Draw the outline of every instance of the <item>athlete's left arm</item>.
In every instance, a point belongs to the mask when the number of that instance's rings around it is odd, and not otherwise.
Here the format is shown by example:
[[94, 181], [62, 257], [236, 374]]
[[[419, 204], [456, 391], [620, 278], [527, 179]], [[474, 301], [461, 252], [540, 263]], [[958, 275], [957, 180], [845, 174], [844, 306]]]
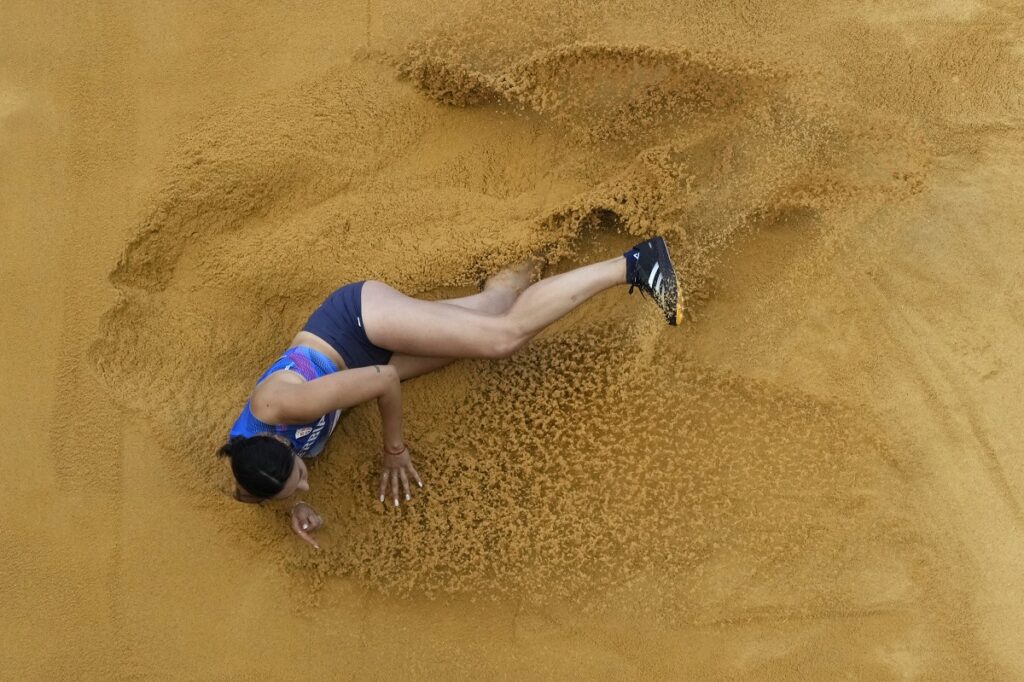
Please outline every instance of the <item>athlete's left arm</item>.
[[385, 390], [377, 398], [378, 407], [381, 415], [385, 450], [393, 452], [399, 451], [404, 447], [403, 432], [402, 398], [401, 385], [397, 369], [389, 366], [374, 366], [378, 372], [387, 371], [394, 381], [389, 381]]
[[336, 410], [349, 408], [372, 399], [384, 400], [387, 406], [387, 414], [382, 406], [382, 415], [385, 419], [385, 431], [389, 439], [401, 442], [401, 388], [397, 370], [388, 364], [339, 371], [303, 383], [279, 382], [266, 382], [257, 387], [251, 398], [251, 408], [255, 416], [262, 421], [274, 424], [304, 424], [317, 419]]
[[[407, 501], [411, 499], [410, 482], [414, 481], [422, 488], [422, 481], [411, 460], [409, 450], [403, 441], [401, 385], [397, 380], [390, 388], [379, 396], [377, 400], [382, 420], [384, 440], [384, 447], [382, 453], [382, 468], [379, 491], [379, 500], [383, 503], [386, 492], [390, 489], [392, 500], [395, 507], [399, 507], [399, 486], [401, 488]], [[395, 377], [400, 376], [395, 369]]]
[[255, 417], [269, 423], [294, 424], [307, 423], [337, 409], [345, 409], [376, 397], [382, 420], [384, 440], [379, 498], [383, 503], [386, 492], [390, 489], [394, 505], [399, 507], [399, 487], [403, 490], [406, 500], [411, 499], [410, 480], [422, 487], [422, 480], [412, 464], [403, 436], [402, 398], [399, 371], [391, 365], [377, 365], [333, 373], [301, 384], [280, 382], [266, 388], [265, 392], [252, 394], [251, 404]]

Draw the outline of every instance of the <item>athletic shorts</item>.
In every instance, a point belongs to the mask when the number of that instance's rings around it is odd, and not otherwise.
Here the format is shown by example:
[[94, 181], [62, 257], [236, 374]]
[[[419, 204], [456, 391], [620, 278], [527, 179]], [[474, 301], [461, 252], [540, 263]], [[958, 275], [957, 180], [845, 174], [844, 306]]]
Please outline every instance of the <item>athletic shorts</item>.
[[303, 330], [318, 336], [334, 348], [342, 358], [347, 369], [369, 366], [387, 364], [392, 356], [392, 352], [371, 343], [364, 330], [361, 312], [362, 308], [361, 293], [365, 282], [361, 281], [343, 286], [332, 293], [311, 315]]

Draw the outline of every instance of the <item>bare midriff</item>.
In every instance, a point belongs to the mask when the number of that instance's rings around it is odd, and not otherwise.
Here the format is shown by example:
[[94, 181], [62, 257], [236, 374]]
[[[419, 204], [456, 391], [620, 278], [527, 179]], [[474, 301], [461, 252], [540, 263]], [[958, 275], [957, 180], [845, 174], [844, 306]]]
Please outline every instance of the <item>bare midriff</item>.
[[339, 371], [346, 369], [343, 359], [333, 347], [321, 338], [307, 331], [299, 331], [292, 340], [289, 347], [300, 346], [305, 346], [321, 352], [333, 361], [339, 369]]

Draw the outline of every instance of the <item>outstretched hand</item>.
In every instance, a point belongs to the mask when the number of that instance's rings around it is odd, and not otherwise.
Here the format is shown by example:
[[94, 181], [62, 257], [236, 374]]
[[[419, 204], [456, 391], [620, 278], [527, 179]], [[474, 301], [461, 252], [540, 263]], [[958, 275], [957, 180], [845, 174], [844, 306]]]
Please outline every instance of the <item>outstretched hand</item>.
[[292, 528], [298, 536], [318, 550], [321, 548], [312, 534], [312, 533], [321, 528], [324, 524], [323, 520], [310, 505], [304, 502], [299, 502], [291, 509], [291, 522]]
[[406, 501], [411, 500], [410, 479], [415, 481], [419, 487], [423, 487], [422, 480], [412, 464], [409, 450], [406, 445], [400, 452], [395, 453], [389, 451], [385, 448], [382, 453], [382, 471], [379, 492], [379, 500], [383, 503], [389, 490], [395, 507], [399, 507], [399, 485], [401, 485]]

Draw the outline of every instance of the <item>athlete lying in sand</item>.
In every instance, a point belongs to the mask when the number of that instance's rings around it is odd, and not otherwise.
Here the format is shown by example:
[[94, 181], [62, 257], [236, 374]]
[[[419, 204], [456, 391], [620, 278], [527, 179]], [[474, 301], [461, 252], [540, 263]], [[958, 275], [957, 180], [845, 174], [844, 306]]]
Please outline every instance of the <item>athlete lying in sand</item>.
[[[672, 326], [681, 323], [682, 303], [674, 268], [663, 238], [655, 237], [618, 257], [547, 278], [530, 286], [530, 265], [507, 269], [489, 279], [480, 294], [446, 301], [425, 301], [408, 297], [379, 281], [368, 281], [345, 285], [330, 295], [309, 319], [285, 352], [260, 378], [219, 455], [230, 458], [238, 501], [258, 503], [285, 498], [309, 489], [306, 460], [318, 456], [339, 420], [341, 410], [376, 398], [384, 431], [379, 501], [389, 492], [395, 507], [399, 506], [399, 487], [407, 500], [411, 499], [410, 481], [423, 485], [403, 438], [400, 382], [445, 366], [456, 358], [499, 358], [511, 355], [542, 330], [596, 294], [615, 285], [627, 284], [653, 296]], [[292, 529], [304, 540], [319, 549], [313, 534], [324, 522], [308, 503], [299, 502], [291, 509]]]

